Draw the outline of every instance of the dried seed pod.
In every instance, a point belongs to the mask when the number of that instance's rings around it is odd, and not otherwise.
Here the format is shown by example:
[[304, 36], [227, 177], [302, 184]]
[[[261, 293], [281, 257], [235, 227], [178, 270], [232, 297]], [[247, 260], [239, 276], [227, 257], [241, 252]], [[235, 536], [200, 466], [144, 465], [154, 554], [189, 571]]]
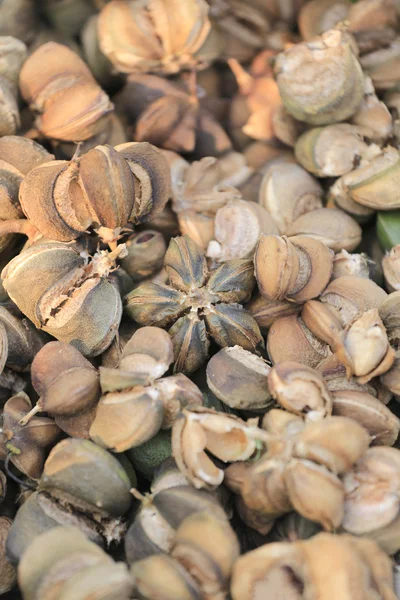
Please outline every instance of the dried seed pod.
[[329, 346], [325, 342], [321, 342], [308, 328], [302, 319], [296, 315], [291, 316], [278, 319], [272, 324], [268, 333], [267, 342], [267, 348], [268, 354], [274, 365], [282, 361], [290, 361], [299, 362], [307, 365], [312, 368], [316, 368], [325, 359], [329, 356], [330, 352]]
[[35, 245], [22, 252], [9, 263], [2, 273], [4, 287], [11, 298], [36, 327], [49, 333], [61, 341], [69, 342], [86, 356], [93, 356], [101, 353], [109, 346], [117, 331], [122, 313], [122, 304], [118, 290], [115, 285], [108, 280], [107, 276], [113, 268], [120, 249], [114, 254], [102, 251], [89, 260], [83, 254], [78, 247], [52, 242]]
[[278, 541], [280, 542], [284, 541], [292, 542], [309, 539], [321, 531], [321, 527], [316, 523], [312, 522], [295, 512], [292, 512], [282, 517], [276, 522], [273, 530], [272, 530], [270, 538], [272, 542]]
[[199, 368], [208, 356], [208, 343], [207, 333], [222, 347], [240, 345], [247, 350], [255, 350], [257, 346], [263, 342], [257, 323], [238, 303], [243, 302], [249, 298], [255, 282], [251, 260], [233, 260], [225, 263], [209, 274], [203, 250], [187, 236], [171, 239], [165, 258], [165, 265], [170, 281], [169, 285], [143, 283], [126, 296], [126, 314], [141, 324], [162, 327], [174, 323], [169, 331], [174, 345], [175, 361], [174, 371], [189, 373]]
[[336, 254], [333, 261], [332, 279], [336, 279], [343, 276], [353, 276], [369, 278], [370, 276], [370, 267], [374, 267], [374, 263], [365, 253], [357, 254], [349, 254], [346, 250], [342, 250]]
[[174, 558], [184, 567], [197, 583], [205, 600], [209, 600], [227, 595], [231, 573], [235, 560], [239, 557], [240, 551], [238, 540], [228, 521], [208, 512], [198, 512], [187, 517], [177, 529], [171, 553], [172, 558]]
[[187, 485], [187, 480], [185, 485], [178, 485], [143, 497], [141, 505], [132, 524], [128, 530], [124, 540], [126, 556], [129, 564], [131, 565], [153, 554], [167, 553], [171, 551], [176, 530], [185, 518], [194, 513], [206, 511], [222, 519], [227, 517], [215, 496], [204, 490], [196, 490], [192, 487]]
[[[131, 507], [132, 498], [129, 492], [131, 486], [128, 476], [118, 460], [105, 450], [90, 441], [73, 438], [69, 438], [58, 443], [50, 453], [46, 461], [39, 486], [39, 491], [46, 491], [61, 502], [65, 501], [82, 510], [87, 510], [103, 515], [121, 516]], [[108, 486], [103, 486], [106, 479]]]
[[30, 411], [32, 406], [28, 396], [23, 391], [8, 400], [4, 407], [2, 432], [0, 436], [0, 454], [3, 460], [10, 454], [12, 463], [25, 475], [33, 479], [40, 479], [45, 459], [46, 452], [45, 448], [53, 444], [59, 436], [60, 430], [52, 419], [44, 417], [33, 417], [26, 426], [21, 421]]
[[[341, 31], [332, 29], [310, 42], [302, 42], [293, 46], [277, 57], [274, 67], [277, 81], [283, 104], [288, 112], [297, 119], [315, 125], [326, 125], [345, 120], [353, 115], [361, 104], [364, 93], [364, 81], [361, 67], [354, 53], [352, 43], [348, 35]], [[314, 85], [318, 79], [318, 86]]]
[[228, 201], [225, 206], [219, 209], [216, 214], [214, 224], [214, 238], [209, 243], [207, 249], [207, 256], [213, 259], [217, 262], [224, 262], [228, 260], [247, 258], [252, 258], [259, 239], [261, 235], [278, 235], [278, 230], [270, 214], [261, 206], [253, 202], [248, 202], [238, 199]]
[[[107, 95], [96, 83], [90, 71], [78, 55], [65, 46], [52, 42], [48, 42], [37, 49], [28, 59], [21, 70], [20, 81], [20, 87], [22, 96], [32, 107], [38, 115], [36, 125], [39, 131], [47, 137], [70, 141], [85, 140], [100, 132], [106, 124], [113, 110], [113, 106]], [[43, 64], [47, 65], [44, 72]]]
[[180, 416], [175, 421], [172, 432], [172, 443], [173, 455], [179, 468], [196, 488], [213, 489], [222, 483], [224, 476], [224, 472], [216, 467], [206, 454], [205, 450], [224, 462], [231, 462], [247, 460], [255, 452], [256, 444], [249, 425], [237, 417], [201, 407], [196, 409], [184, 409]]
[[399, 260], [400, 246], [396, 245], [386, 254], [382, 260], [382, 264], [383, 272], [386, 284], [389, 292], [394, 292], [400, 289], [400, 262]]
[[355, 164], [359, 162], [368, 153], [368, 147], [362, 138], [362, 130], [358, 127], [345, 123], [341, 123], [323, 127], [313, 128], [302, 134], [296, 142], [295, 151], [296, 158], [305, 169], [317, 177], [339, 177], [353, 170]]
[[286, 300], [271, 300], [260, 295], [256, 295], [246, 306], [246, 308], [255, 319], [259, 326], [262, 332], [266, 331], [277, 320], [284, 317], [297, 314], [301, 311], [302, 305]]
[[0, 588], [0, 594], [4, 594], [13, 588], [16, 580], [16, 570], [7, 559], [6, 554], [6, 541], [12, 522], [9, 518], [2, 516], [0, 518]]
[[379, 308], [381, 304], [387, 297], [386, 292], [374, 282], [367, 278], [351, 276], [344, 276], [331, 281], [321, 295], [320, 301], [329, 304], [328, 308], [334, 312], [344, 326], [348, 325], [367, 311], [374, 308]]
[[[35, 7], [30, 0], [6, 0], [1, 3], [0, 18], [0, 35], [5, 36], [13, 36], [21, 40], [25, 43], [30, 43], [36, 34], [39, 25]], [[21, 14], [25, 16], [21, 20]]]
[[385, 405], [376, 398], [368, 393], [352, 390], [332, 391], [333, 405], [333, 415], [343, 416], [354, 419], [366, 429], [372, 438], [372, 443], [378, 445], [385, 445], [392, 446], [397, 440], [400, 429], [400, 421]]
[[6, 308], [0, 306], [0, 322], [3, 326], [6, 336], [6, 346], [4, 354], [6, 359], [6, 365], [17, 371], [27, 371], [36, 354], [43, 345], [43, 339], [35, 327], [27, 319], [20, 319], [15, 316]]
[[132, 583], [126, 566], [121, 563], [115, 564], [107, 554], [90, 541], [75, 527], [56, 528], [39, 536], [31, 545], [18, 566], [18, 580], [26, 600], [33, 600], [39, 597], [49, 597], [56, 596], [65, 600], [76, 598], [80, 600], [88, 600], [92, 597], [114, 600], [127, 600], [131, 597]]
[[322, 207], [322, 189], [316, 180], [299, 165], [291, 162], [287, 163], [280, 161], [269, 165], [262, 179], [259, 191], [258, 202], [269, 212], [276, 223], [281, 234], [285, 234], [293, 222], [302, 215]]
[[155, 274], [162, 268], [167, 247], [163, 235], [159, 232], [150, 230], [146, 230], [135, 234], [127, 240], [126, 244], [127, 254], [121, 261], [122, 268], [131, 276], [134, 281], [140, 281]]
[[332, 311], [328, 305], [316, 300], [310, 300], [304, 304], [301, 314], [301, 318], [303, 322], [313, 335], [330, 346], [332, 352], [335, 352], [338, 346], [342, 344], [342, 337], [343, 327], [337, 315]]
[[387, 296], [379, 306], [379, 314], [385, 327], [389, 339], [392, 346], [397, 350], [399, 345], [400, 337], [400, 322], [399, 318], [400, 302], [400, 292], [393, 292]]
[[113, 71], [113, 65], [103, 53], [100, 48], [99, 44], [98, 29], [98, 15], [94, 14], [87, 19], [84, 24], [80, 35], [84, 56], [87, 63], [96, 80], [100, 83], [102, 87], [109, 88], [119, 82], [119, 77]]
[[319, 296], [326, 287], [330, 279], [332, 270], [333, 254], [326, 246], [319, 241], [312, 238], [299, 236], [289, 239], [285, 237], [271, 236], [264, 236], [260, 237], [254, 258], [255, 272], [260, 293], [273, 300], [289, 299], [298, 302], [303, 302], [309, 299]]
[[399, 39], [395, 38], [390, 44], [385, 43], [383, 47], [368, 53], [361, 57], [360, 62], [364, 71], [371, 79], [376, 91], [395, 90], [399, 80], [400, 52], [400, 46]]
[[219, 43], [215, 36], [208, 18], [209, 7], [205, 0], [189, 0], [182, 14], [182, 5], [169, 5], [148, 0], [143, 4], [133, 0], [126, 2], [114, 0], [105, 5], [99, 16], [99, 35], [100, 49], [121, 73], [147, 72], [176, 73], [183, 68], [206, 68], [219, 52]]
[[273, 397], [277, 399], [280, 405], [287, 410], [296, 414], [303, 416], [308, 420], [317, 420], [331, 414], [332, 410], [332, 398], [321, 375], [316, 371], [305, 365], [293, 362], [285, 361], [277, 364], [270, 371], [268, 377], [269, 388]]
[[150, 556], [132, 565], [131, 570], [135, 590], [141, 599], [146, 600], [151, 600], [156, 597], [161, 597], [166, 600], [201, 600], [202, 596], [198, 587], [195, 581], [185, 568], [176, 560], [167, 555], [163, 554]]
[[372, 382], [363, 384], [359, 383], [355, 377], [347, 378], [345, 366], [340, 363], [336, 354], [330, 354], [328, 358], [324, 359], [316, 368], [323, 376], [327, 386], [330, 392], [343, 391], [355, 391], [370, 394], [384, 404], [387, 404], [391, 399], [391, 395], [378, 380], [373, 380]]
[[89, 361], [85, 359], [79, 351], [71, 345], [60, 342], [50, 342], [44, 346], [34, 359], [31, 371], [32, 383], [40, 398], [36, 405], [35, 410], [43, 410], [53, 416], [58, 426], [67, 433], [75, 437], [89, 437], [88, 429], [94, 417], [95, 406], [100, 396], [100, 388], [98, 372]]
[[399, 548], [399, 541], [398, 534], [393, 537], [390, 531], [397, 532], [396, 524], [399, 508], [397, 493], [400, 458], [399, 449], [377, 446], [369, 449], [366, 453], [350, 472], [343, 479], [346, 493], [344, 517], [342, 527], [347, 531], [356, 535], [367, 535], [372, 538], [376, 538], [383, 549], [390, 553], [396, 552]]
[[1, 96], [0, 111], [0, 135], [2, 136], [15, 134], [20, 125], [20, 119], [18, 105], [18, 83], [19, 73], [27, 53], [27, 48], [23, 42], [13, 37], [6, 37], [0, 37], [0, 92]]
[[363, 165], [348, 173], [341, 178], [341, 185], [342, 193], [347, 196], [353, 201], [368, 209], [383, 210], [392, 210], [400, 207], [399, 196], [399, 189], [396, 175], [400, 166], [400, 159], [398, 150], [391, 146], [387, 146], [382, 152]]
[[76, 36], [80, 32], [82, 25], [94, 12], [94, 7], [85, 0], [45, 0], [43, 3], [43, 10], [46, 17], [50, 23], [55, 29], [60, 31], [69, 36]]
[[341, 343], [337, 346], [336, 351], [338, 358], [345, 365], [348, 376], [355, 375], [359, 378], [360, 383], [365, 383], [369, 381], [374, 377], [382, 374], [389, 370], [395, 359], [395, 352], [389, 343], [385, 328], [380, 317], [377, 308], [367, 311], [350, 325], [346, 329], [341, 335]]
[[289, 227], [287, 231], [287, 235], [292, 236], [307, 236], [321, 242], [336, 252], [344, 249], [348, 251], [354, 250], [360, 244], [362, 230], [355, 220], [345, 212], [341, 210], [332, 208], [321, 208], [302, 215], [295, 220]]
[[[384, 142], [389, 137], [394, 133], [394, 127], [391, 113], [388, 106], [381, 101], [377, 96], [371, 79], [367, 77], [365, 81], [364, 99], [360, 106], [350, 121], [362, 130], [362, 134], [370, 140], [380, 143]], [[371, 147], [368, 149], [371, 151]]]
[[271, 403], [271, 396], [268, 386], [268, 375], [270, 371], [270, 367], [266, 361], [239, 346], [233, 346], [221, 350], [211, 358], [207, 365], [207, 383], [212, 393], [229, 407], [241, 410], [257, 410], [268, 408]]
[[169, 180], [168, 165], [158, 150], [147, 143], [139, 144], [121, 144], [114, 149], [110, 146], [98, 146], [82, 156], [69, 162], [65, 161], [54, 161], [33, 169], [25, 179], [20, 190], [20, 201], [23, 209], [28, 218], [45, 237], [60, 241], [70, 241], [76, 239], [91, 226], [95, 227], [106, 242], [115, 243], [121, 230], [129, 221], [136, 224], [149, 220], [161, 210], [167, 201], [169, 192]]
[[336, 207], [342, 209], [353, 217], [357, 222], [362, 223], [369, 222], [375, 213], [375, 210], [362, 205], [354, 201], [350, 196], [344, 183], [346, 175], [345, 176], [338, 178], [331, 187], [328, 194], [328, 207]]

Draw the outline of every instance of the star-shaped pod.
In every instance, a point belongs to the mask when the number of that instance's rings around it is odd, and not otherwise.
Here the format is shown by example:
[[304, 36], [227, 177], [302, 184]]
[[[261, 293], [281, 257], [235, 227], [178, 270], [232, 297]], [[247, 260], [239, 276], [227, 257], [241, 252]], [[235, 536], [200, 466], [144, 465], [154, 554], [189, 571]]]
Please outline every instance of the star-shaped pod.
[[173, 341], [175, 357], [175, 371], [180, 372], [191, 373], [200, 367], [208, 358], [209, 336], [221, 347], [238, 345], [247, 350], [253, 351], [264, 342], [255, 319], [240, 305], [250, 298], [255, 283], [252, 260], [237, 259], [226, 262], [214, 271], [208, 269], [204, 251], [187, 236], [172, 239], [165, 257], [165, 268], [169, 277], [169, 285], [163, 285], [151, 282], [145, 282], [126, 296], [126, 311], [129, 316], [142, 325], [152, 325], [160, 327], [168, 327]]

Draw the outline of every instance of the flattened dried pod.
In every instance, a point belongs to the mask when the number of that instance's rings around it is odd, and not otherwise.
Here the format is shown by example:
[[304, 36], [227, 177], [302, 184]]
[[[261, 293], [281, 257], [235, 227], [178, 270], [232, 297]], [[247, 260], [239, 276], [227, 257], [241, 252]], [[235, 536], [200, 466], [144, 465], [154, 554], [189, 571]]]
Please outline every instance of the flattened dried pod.
[[316, 420], [330, 415], [332, 411], [332, 398], [321, 375], [316, 371], [305, 365], [293, 362], [285, 361], [279, 363], [272, 368], [268, 375], [268, 381], [270, 390], [273, 397], [277, 399], [280, 405], [285, 409], [300, 415], [304, 415], [307, 420]]
[[119, 369], [134, 373], [147, 374], [150, 380], [154, 380], [162, 377], [169, 368], [174, 359], [172, 342], [170, 337], [167, 332], [159, 328], [151, 327], [144, 327], [137, 330], [124, 346], [119, 363]]
[[343, 276], [330, 282], [327, 287], [321, 295], [320, 301], [328, 304], [345, 327], [354, 320], [370, 309], [375, 308], [379, 308], [381, 304], [387, 297], [387, 293], [380, 287], [370, 279], [352, 276]]
[[73, 416], [87, 411], [96, 403], [100, 395], [100, 389], [98, 372], [88, 360], [84, 358], [78, 350], [69, 344], [61, 342], [50, 342], [42, 348], [33, 361], [31, 371], [32, 383], [40, 398], [38, 403], [44, 411], [56, 416]]
[[387, 253], [382, 260], [382, 264], [383, 272], [386, 284], [389, 292], [400, 290], [400, 246], [396, 245]]
[[201, 600], [202, 595], [195, 581], [185, 568], [176, 560], [165, 554], [150, 556], [134, 564], [131, 569], [135, 590], [143, 600], [151, 600], [156, 597], [161, 597], [165, 600]]
[[295, 145], [295, 154], [297, 159], [304, 168], [317, 177], [338, 177], [353, 170], [354, 164], [361, 160], [368, 150], [367, 144], [363, 140], [360, 128], [346, 123], [341, 123], [324, 127], [314, 128], [307, 131], [300, 136]]
[[320, 295], [327, 285], [331, 276], [333, 256], [329, 249], [316, 239], [299, 236], [289, 240], [285, 237], [269, 236], [261, 236], [254, 258], [256, 279], [261, 293], [274, 300], [279, 300], [287, 298], [298, 302], [302, 302]]
[[90, 436], [95, 443], [102, 447], [117, 452], [123, 452], [133, 447], [138, 446], [152, 438], [160, 430], [164, 414], [163, 406], [158, 392], [151, 387], [146, 388], [139, 386], [119, 392], [112, 392], [102, 397], [97, 407], [96, 416], [90, 428]]
[[385, 405], [372, 395], [366, 393], [353, 390], [332, 391], [333, 405], [333, 414], [350, 418], [356, 421], [366, 429], [372, 438], [372, 443], [378, 445], [385, 445], [392, 446], [397, 439], [400, 429], [400, 421]]
[[207, 255], [218, 262], [235, 259], [246, 258], [251, 257], [254, 253], [260, 234], [271, 235], [278, 234], [278, 230], [271, 216], [263, 207], [251, 202], [247, 202], [243, 200], [231, 200], [223, 207], [217, 211], [214, 224], [214, 239], [209, 242], [207, 250]]
[[175, 73], [184, 68], [205, 68], [218, 52], [219, 46], [215, 43], [208, 17], [209, 8], [205, 0], [191, 0], [185, 6], [182, 14], [182, 5], [167, 5], [164, 1], [160, 3], [148, 0], [143, 4], [133, 0], [126, 2], [114, 0], [102, 8], [99, 18], [99, 34], [100, 48], [119, 71], [123, 73], [146, 72], [161, 72], [167, 74]]
[[207, 384], [216, 397], [232, 408], [244, 410], [258, 410], [267, 408], [271, 403], [271, 396], [268, 386], [268, 375], [271, 369], [266, 361], [239, 346], [235, 346], [222, 349], [209, 360], [207, 367]]
[[47, 137], [70, 141], [85, 140], [100, 132], [105, 126], [113, 109], [112, 105], [107, 95], [97, 84], [88, 68], [78, 55], [65, 46], [54, 42], [48, 42], [37, 49], [28, 59], [21, 70], [20, 83], [21, 94], [37, 113], [36, 127]]
[[308, 236], [321, 242], [336, 252], [344, 249], [348, 251], [354, 250], [359, 244], [361, 240], [361, 228], [353, 218], [345, 212], [338, 209], [321, 208], [307, 213], [301, 216], [292, 223], [287, 231], [287, 236]]
[[200, 408], [190, 410], [184, 409], [182, 413], [175, 421], [172, 432], [172, 443], [173, 455], [178, 467], [196, 488], [207, 488], [212, 489], [222, 483], [224, 475], [223, 471], [217, 468], [204, 451], [206, 450], [224, 462], [230, 462], [246, 460], [252, 455], [256, 447], [255, 442], [246, 423], [240, 419], [231, 415], [222, 414], [210, 409]]
[[269, 328], [275, 321], [281, 318], [299, 313], [303, 305], [286, 300], [272, 300], [257, 294], [245, 307], [255, 319], [259, 326], [261, 331], [263, 332]]
[[[364, 91], [364, 83], [362, 69], [354, 53], [351, 41], [348, 35], [338, 30], [330, 30], [311, 42], [304, 42], [296, 44], [277, 57], [274, 68], [282, 101], [287, 111], [297, 119], [315, 125], [331, 124], [336, 122], [345, 120], [353, 115], [362, 102]], [[319, 85], [314, 85], [317, 79]]]
[[71, 343], [86, 356], [93, 356], [101, 353], [109, 346], [117, 331], [122, 313], [122, 303], [118, 289], [106, 277], [114, 267], [116, 256], [101, 252], [95, 255], [90, 262], [80, 254], [79, 248], [54, 242], [49, 242], [36, 246], [32, 246], [13, 259], [2, 272], [4, 288], [23, 313], [33, 322], [36, 327], [49, 333], [61, 341]]
[[271, 164], [267, 168], [259, 189], [258, 201], [271, 215], [278, 227], [280, 234], [285, 234], [292, 223], [303, 214], [322, 207], [322, 189], [316, 180], [304, 169], [299, 165], [292, 162], [288, 163], [280, 161]]
[[[129, 478], [118, 460], [105, 450], [88, 440], [70, 438], [62, 441], [53, 448], [46, 461], [39, 487], [40, 491], [48, 491], [52, 496], [61, 500], [65, 499], [74, 505], [104, 515], [122, 516], [132, 504], [132, 498], [129, 491], [131, 486]], [[108, 486], [103, 486], [106, 479]]]
[[315, 369], [330, 353], [329, 346], [325, 343], [320, 341], [306, 326], [302, 320], [296, 315], [277, 319], [272, 325], [269, 331], [267, 339], [267, 348], [269, 356], [273, 363], [276, 364], [282, 361], [291, 361], [300, 362], [309, 366]]
[[205, 599], [222, 597], [227, 594], [232, 567], [240, 552], [238, 540], [227, 519], [221, 519], [219, 515], [214, 515], [207, 512], [199, 512], [188, 516], [177, 529], [171, 554], [189, 573], [197, 583]]
[[395, 209], [400, 207], [399, 195], [398, 174], [400, 167], [400, 158], [398, 150], [391, 146], [387, 146], [381, 153], [370, 161], [347, 174], [343, 176], [342, 181], [343, 188], [352, 200], [361, 205], [370, 209], [381, 210], [385, 211]]
[[355, 374], [359, 379], [360, 383], [365, 383], [374, 377], [382, 374], [389, 370], [395, 359], [395, 352], [391, 347], [383, 323], [376, 308], [367, 311], [350, 325], [341, 335], [342, 343], [338, 345], [336, 350], [339, 360], [345, 364], [348, 376]]

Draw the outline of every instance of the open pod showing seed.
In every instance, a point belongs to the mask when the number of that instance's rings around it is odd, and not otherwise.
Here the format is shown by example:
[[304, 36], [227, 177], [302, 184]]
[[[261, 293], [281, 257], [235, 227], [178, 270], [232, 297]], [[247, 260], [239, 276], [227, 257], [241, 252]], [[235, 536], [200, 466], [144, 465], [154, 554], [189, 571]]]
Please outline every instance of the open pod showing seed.
[[175, 421], [172, 431], [172, 452], [179, 469], [196, 488], [213, 489], [222, 483], [224, 476], [223, 470], [219, 469], [206, 454], [206, 450], [218, 459], [224, 462], [244, 461], [251, 457], [256, 449], [256, 427], [251, 423], [249, 424], [235, 416], [221, 413], [211, 409], [200, 408], [184, 409]]
[[244, 200], [235, 199], [227, 202], [225, 206], [219, 209], [216, 214], [214, 224], [214, 235], [207, 248], [207, 256], [219, 262], [235, 259], [239, 259], [252, 257], [261, 234], [268, 235], [274, 235], [278, 234], [278, 230], [270, 214], [261, 206], [253, 202], [247, 202]]
[[380, 400], [368, 393], [354, 390], [342, 390], [331, 392], [333, 403], [332, 414], [346, 417], [354, 419], [366, 429], [372, 438], [372, 444], [392, 446], [396, 441], [398, 437], [400, 429], [400, 421]]
[[268, 165], [263, 176], [259, 190], [258, 202], [270, 213], [279, 230], [280, 234], [286, 234], [288, 229], [297, 218], [304, 214], [322, 207], [322, 189], [317, 181], [304, 169], [299, 165], [293, 162], [275, 161]]
[[321, 375], [315, 370], [303, 364], [287, 361], [283, 361], [275, 365], [270, 371], [268, 375], [268, 384], [272, 395], [282, 407], [289, 411], [299, 415], [304, 416], [306, 420], [317, 420], [329, 416], [332, 412], [332, 398]]
[[[308, 540], [293, 543], [281, 542], [267, 544], [240, 557], [234, 565], [232, 576], [231, 592], [233, 600], [256, 600], [257, 596], [272, 597], [281, 596], [282, 600], [299, 599], [307, 595], [318, 597], [328, 597], [332, 594], [345, 600], [352, 600], [372, 597], [377, 592], [384, 600], [394, 600], [392, 567], [389, 557], [372, 541], [359, 539], [351, 536], [320, 533]], [[327, 556], [329, 556], [329, 565], [327, 565]], [[342, 575], [337, 578], [337, 571]]]
[[[45, 491], [60, 501], [70, 503], [78, 508], [108, 516], [122, 516], [130, 508], [132, 501], [130, 493], [130, 481], [126, 472], [117, 459], [105, 450], [90, 441], [73, 438], [69, 438], [60, 442], [53, 448], [46, 461], [39, 486], [39, 491]], [[103, 486], [106, 480], [108, 485]]]
[[89, 540], [75, 527], [57, 527], [48, 532], [44, 533], [34, 540], [25, 553], [18, 567], [18, 581], [26, 600], [38, 600], [45, 597], [58, 597], [66, 600], [74, 598], [84, 600], [95, 597], [101, 599], [120, 600], [128, 600], [131, 596], [132, 584], [127, 567], [121, 563], [117, 563], [95, 544]]
[[45, 417], [34, 417], [25, 425], [21, 423], [31, 410], [32, 406], [29, 398], [24, 392], [20, 393], [10, 398], [5, 404], [2, 416], [3, 420], [2, 431], [0, 435], [0, 455], [3, 460], [9, 455], [11, 461], [20, 472], [33, 479], [39, 479], [42, 473], [46, 454], [46, 448], [54, 444], [60, 434], [60, 430], [52, 419]]
[[385, 328], [379, 315], [379, 311], [375, 308], [367, 311], [360, 317], [347, 326], [345, 330], [340, 334], [340, 341], [336, 347], [336, 352], [339, 360], [345, 365], [348, 376], [354, 375], [358, 377], [360, 383], [365, 383], [369, 381], [374, 377], [381, 375], [389, 370], [395, 359], [395, 351], [390, 345]]
[[297, 218], [287, 230], [287, 236], [308, 236], [321, 242], [336, 252], [343, 250], [351, 251], [355, 249], [361, 241], [361, 228], [358, 224], [352, 217], [342, 210], [331, 208], [322, 208], [307, 213]]
[[[348, 250], [342, 250], [335, 255], [333, 263], [332, 279], [336, 279], [339, 277], [348, 275], [369, 278], [378, 268], [375, 262], [364, 253], [358, 254], [353, 253], [351, 254], [346, 251]], [[376, 279], [372, 275], [371, 279]]]
[[99, 16], [98, 28], [100, 48], [119, 72], [126, 73], [145, 72], [160, 72], [166, 74], [176, 73], [183, 68], [205, 68], [219, 54], [219, 43], [208, 19], [209, 7], [205, 0], [191, 0], [185, 5], [183, 14], [180, 5], [167, 6], [165, 2], [161, 4], [148, 0], [143, 4], [133, 0], [126, 2], [114, 0], [104, 6]]
[[315, 125], [326, 125], [345, 120], [353, 115], [361, 104], [364, 93], [364, 79], [361, 67], [354, 52], [353, 44], [348, 34], [337, 29], [332, 29], [310, 42], [303, 42], [294, 45], [278, 56], [275, 62], [274, 70], [283, 104], [287, 111], [297, 119]]
[[345, 123], [341, 123], [322, 127], [312, 128], [301, 135], [295, 144], [295, 155], [300, 164], [309, 172], [318, 177], [339, 177], [353, 170], [354, 164], [361, 160], [368, 153], [368, 147], [362, 137], [362, 130], [358, 127]]
[[162, 329], [155, 327], [142, 327], [136, 331], [126, 343], [122, 351], [119, 363], [119, 368], [123, 371], [145, 377], [151, 382], [163, 376], [168, 370], [174, 359], [172, 341], [168, 333]]
[[70, 141], [78, 141], [85, 140], [100, 132], [105, 126], [113, 110], [113, 106], [107, 95], [98, 85], [87, 66], [77, 54], [65, 46], [54, 42], [48, 42], [37, 49], [28, 59], [21, 70], [20, 81], [21, 94], [27, 103], [31, 105], [37, 114], [36, 125], [40, 132], [47, 137]]
[[260, 293], [273, 300], [289, 299], [298, 302], [303, 302], [320, 295], [326, 287], [330, 279], [332, 270], [333, 254], [322, 242], [309, 237], [299, 236], [292, 238], [273, 236], [261, 236], [254, 257], [255, 273]]
[[235, 560], [239, 557], [240, 551], [238, 540], [227, 519], [217, 514], [212, 514], [208, 512], [196, 512], [184, 519], [177, 530], [174, 539], [171, 556], [178, 561], [195, 580], [205, 600], [210, 600], [217, 597], [224, 597], [228, 591], [231, 573]]
[[258, 411], [268, 408], [272, 402], [268, 382], [268, 375], [270, 371], [270, 367], [266, 361], [252, 353], [245, 350], [239, 345], [222, 349], [209, 360], [206, 371], [208, 387], [214, 395], [231, 408], [242, 410], [254, 410]]
[[347, 196], [353, 201], [368, 209], [381, 210], [392, 210], [400, 207], [399, 196], [399, 187], [397, 181], [397, 173], [400, 167], [400, 159], [398, 150], [391, 146], [387, 146], [382, 152], [370, 161], [347, 174], [342, 177], [341, 182], [342, 189]]
[[342, 276], [330, 282], [321, 295], [320, 301], [327, 304], [329, 309], [332, 311], [344, 326], [348, 325], [369, 310], [375, 308], [379, 309], [380, 305], [387, 297], [387, 293], [379, 286], [371, 280], [363, 277], [349, 276]]
[[116, 255], [101, 251], [90, 260], [81, 252], [79, 247], [53, 242], [32, 246], [22, 252], [9, 263], [2, 273], [3, 284], [10, 297], [38, 329], [42, 329], [61, 341], [70, 343], [87, 356], [98, 355], [110, 345], [117, 331], [122, 313], [122, 303], [118, 289], [107, 277], [115, 266], [115, 258], [121, 252], [116, 250]]
[[344, 516], [342, 526], [346, 531], [355, 535], [372, 537], [377, 539], [382, 548], [392, 554], [400, 549], [397, 523], [399, 510], [398, 491], [398, 482], [400, 463], [400, 453], [398, 449], [381, 446], [376, 446], [369, 449], [354, 467], [352, 471], [346, 474], [343, 479], [346, 493]]
[[273, 322], [269, 330], [267, 337], [267, 348], [268, 354], [274, 365], [282, 361], [293, 361], [308, 365], [310, 367], [315, 368], [325, 359], [329, 356], [331, 352], [329, 346], [310, 331], [302, 319], [296, 315], [280, 318]]
[[141, 505], [138, 510], [133, 521], [126, 534], [124, 543], [126, 556], [130, 565], [151, 555], [162, 553], [170, 553], [176, 531], [184, 519], [190, 515], [199, 512], [207, 512], [216, 516], [223, 520], [226, 515], [216, 496], [204, 490], [196, 490], [192, 487], [178, 481], [178, 485], [141, 497]]

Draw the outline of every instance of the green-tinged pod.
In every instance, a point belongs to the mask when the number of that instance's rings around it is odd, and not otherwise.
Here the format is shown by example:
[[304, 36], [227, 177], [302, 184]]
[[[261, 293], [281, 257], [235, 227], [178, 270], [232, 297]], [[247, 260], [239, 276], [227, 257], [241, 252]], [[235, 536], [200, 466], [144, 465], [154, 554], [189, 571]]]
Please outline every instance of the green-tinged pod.
[[130, 482], [128, 477], [118, 460], [105, 450], [88, 440], [70, 438], [59, 443], [51, 452], [45, 464], [39, 487], [39, 491], [47, 491], [53, 496], [67, 499], [77, 506], [96, 511], [102, 514], [106, 513], [115, 516], [120, 516], [127, 512], [132, 502], [132, 498], [129, 492], [130, 488]]
[[205, 283], [208, 271], [206, 259], [203, 250], [187, 236], [172, 238], [165, 257], [165, 261], [164, 265], [168, 274], [171, 285], [176, 289], [188, 293], [194, 288], [201, 288]]
[[13, 259], [2, 272], [3, 284], [8, 294], [21, 310], [36, 326], [64, 342], [70, 343], [86, 356], [94, 356], [102, 353], [110, 344], [116, 334], [122, 315], [122, 304], [118, 289], [107, 279], [115, 264], [115, 257], [105, 252], [98, 253], [90, 261], [80, 253], [79, 248], [54, 242], [31, 246]]
[[387, 251], [400, 243], [400, 210], [395, 210], [397, 211], [378, 212], [377, 221], [377, 234], [379, 242], [382, 248]]
[[196, 370], [207, 360], [208, 354], [209, 344], [205, 322], [199, 318], [196, 313], [189, 313], [176, 321], [169, 331], [174, 347], [175, 360], [174, 371], [179, 372], [190, 373]]
[[257, 323], [253, 317], [244, 309], [239, 305], [232, 305], [220, 303], [216, 305], [211, 309], [205, 309], [205, 321], [209, 332], [218, 345], [222, 347], [238, 345], [249, 351], [254, 351], [259, 347], [263, 346], [263, 339]]
[[140, 324], [147, 325], [165, 326], [169, 322], [176, 320], [187, 308], [187, 298], [183, 293], [174, 289], [169, 286], [150, 282], [145, 282], [128, 294], [125, 298], [125, 311], [127, 315]]
[[346, 120], [354, 114], [362, 102], [364, 95], [364, 76], [360, 65], [354, 52], [352, 42], [349, 35], [339, 30], [332, 29], [310, 42], [303, 42], [294, 45], [277, 57], [274, 67], [276, 77], [283, 104], [288, 112], [297, 119], [313, 125], [327, 125]]
[[163, 431], [161, 430], [150, 440], [137, 447], [129, 449], [126, 454], [136, 470], [143, 474], [147, 479], [151, 480], [161, 463], [172, 455], [171, 440], [171, 435], [170, 431]]
[[213, 294], [217, 294], [222, 301], [229, 303], [242, 303], [248, 300], [255, 285], [254, 268], [252, 260], [242, 259], [234, 259], [223, 264], [211, 273], [207, 286], [209, 291]]

